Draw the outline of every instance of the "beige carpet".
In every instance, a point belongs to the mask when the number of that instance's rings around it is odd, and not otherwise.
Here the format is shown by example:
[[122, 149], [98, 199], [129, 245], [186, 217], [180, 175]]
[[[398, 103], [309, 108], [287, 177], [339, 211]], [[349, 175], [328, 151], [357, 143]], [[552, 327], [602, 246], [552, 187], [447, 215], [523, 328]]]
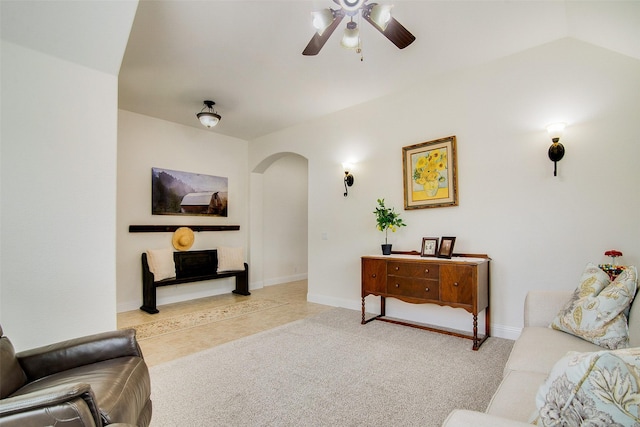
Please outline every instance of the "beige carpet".
[[453, 408], [484, 410], [501, 379], [503, 368], [513, 345], [512, 341], [491, 337], [476, 351], [472, 351], [470, 340], [430, 332], [382, 322], [360, 325], [360, 311], [333, 309], [323, 313], [150, 368], [153, 408], [151, 427], [176, 426], [404, 426], [438, 427]]
[[244, 315], [288, 304], [285, 302], [279, 302], [266, 299], [253, 299], [245, 301], [223, 306], [208, 309], [168, 318], [156, 321], [130, 326], [136, 330], [136, 336], [139, 341], [153, 337], [219, 321], [225, 320]]

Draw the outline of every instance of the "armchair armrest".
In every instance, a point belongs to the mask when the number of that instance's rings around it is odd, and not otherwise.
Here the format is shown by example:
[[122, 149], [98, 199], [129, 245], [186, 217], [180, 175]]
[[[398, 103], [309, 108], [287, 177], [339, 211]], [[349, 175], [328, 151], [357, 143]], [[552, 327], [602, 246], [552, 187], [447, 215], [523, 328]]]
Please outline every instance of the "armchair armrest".
[[451, 412], [442, 425], [442, 427], [527, 427], [525, 426], [531, 427], [531, 424], [526, 423], [475, 411], [458, 409]]
[[85, 383], [77, 383], [54, 386], [49, 388], [7, 398], [0, 400], [0, 425], [50, 425], [58, 415], [65, 420], [72, 416], [80, 422], [72, 425], [97, 426], [102, 425], [100, 414], [90, 385]]
[[544, 327], [548, 327], [562, 307], [568, 302], [572, 294], [572, 291], [529, 291], [525, 299], [524, 316], [524, 326]]
[[17, 353], [16, 355], [29, 380], [33, 381], [55, 373], [98, 362], [121, 357], [132, 356], [143, 357], [141, 350], [135, 338], [135, 330], [129, 329], [102, 333], [69, 340]]

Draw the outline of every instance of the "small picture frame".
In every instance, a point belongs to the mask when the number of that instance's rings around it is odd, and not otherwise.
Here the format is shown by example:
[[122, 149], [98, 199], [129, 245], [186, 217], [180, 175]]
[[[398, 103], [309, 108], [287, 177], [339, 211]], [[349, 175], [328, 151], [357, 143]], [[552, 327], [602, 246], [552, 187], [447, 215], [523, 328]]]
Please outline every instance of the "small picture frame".
[[440, 246], [437, 257], [442, 258], [451, 258], [456, 238], [457, 237], [442, 237], [441, 240]]
[[421, 257], [436, 257], [438, 253], [438, 238], [426, 237], [422, 238], [421, 253]]

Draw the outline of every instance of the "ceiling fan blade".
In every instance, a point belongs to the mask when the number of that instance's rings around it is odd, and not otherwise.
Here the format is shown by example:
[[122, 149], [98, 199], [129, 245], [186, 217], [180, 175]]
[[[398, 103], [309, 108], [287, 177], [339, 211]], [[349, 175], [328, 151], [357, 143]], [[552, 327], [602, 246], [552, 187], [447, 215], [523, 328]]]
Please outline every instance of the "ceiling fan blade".
[[329, 27], [326, 28], [322, 35], [320, 35], [316, 32], [302, 53], [303, 55], [310, 56], [317, 55], [332, 34], [340, 23], [344, 17], [344, 13], [340, 10], [336, 12], [335, 18]]
[[395, 18], [391, 17], [385, 30], [383, 30], [371, 19], [369, 15], [363, 13], [363, 18], [372, 25], [400, 49], [403, 49], [411, 44], [416, 39], [414, 35], [406, 29], [403, 25], [398, 22]]

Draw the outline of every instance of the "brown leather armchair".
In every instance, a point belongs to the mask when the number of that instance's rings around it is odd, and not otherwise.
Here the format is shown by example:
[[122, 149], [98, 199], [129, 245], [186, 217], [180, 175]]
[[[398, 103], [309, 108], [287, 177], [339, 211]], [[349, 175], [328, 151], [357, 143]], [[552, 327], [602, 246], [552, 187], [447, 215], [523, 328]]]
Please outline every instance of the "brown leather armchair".
[[101, 426], [119, 423], [147, 427], [151, 421], [150, 379], [148, 369], [132, 329], [92, 335], [17, 353], [10, 341], [3, 333], [0, 325], [0, 426], [7, 427], [49, 426], [59, 424], [66, 426]]

